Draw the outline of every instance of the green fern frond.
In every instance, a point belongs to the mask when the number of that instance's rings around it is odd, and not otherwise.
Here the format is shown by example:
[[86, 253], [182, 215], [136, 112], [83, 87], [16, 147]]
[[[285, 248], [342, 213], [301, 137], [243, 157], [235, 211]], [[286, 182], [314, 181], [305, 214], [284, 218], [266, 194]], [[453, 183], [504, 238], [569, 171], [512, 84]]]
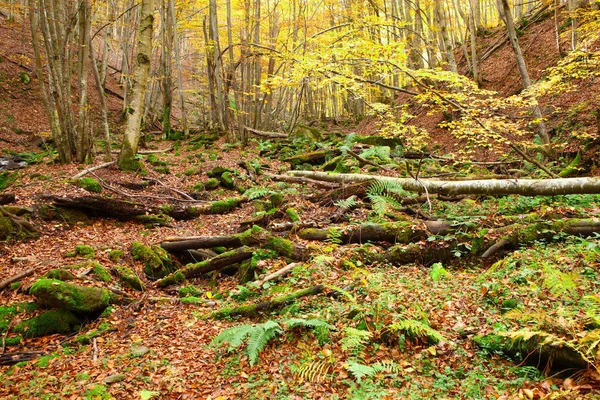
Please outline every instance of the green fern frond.
[[304, 328], [317, 328], [321, 327], [329, 329], [335, 329], [335, 327], [329, 324], [325, 321], [320, 319], [311, 319], [293, 318], [285, 321], [285, 325], [289, 328], [301, 327]]
[[373, 377], [376, 373], [375, 369], [371, 366], [360, 363], [353, 360], [349, 360], [347, 364], [347, 368], [350, 373], [355, 377], [358, 383], [360, 383], [364, 377]]
[[583, 305], [587, 316], [592, 323], [597, 326], [600, 326], [600, 296], [596, 295], [591, 295], [587, 296], [584, 296], [582, 300]]
[[420, 321], [408, 319], [403, 320], [388, 326], [388, 329], [393, 332], [402, 333], [409, 337], [416, 338], [414, 339], [422, 338], [426, 339], [428, 343], [435, 344], [445, 340], [445, 337], [440, 333], [426, 324]]
[[248, 197], [249, 200], [254, 200], [276, 193], [276, 192], [269, 188], [256, 186], [248, 189], [244, 192], [244, 195]]
[[244, 325], [236, 326], [228, 329], [224, 331], [211, 341], [210, 346], [215, 347], [223, 343], [227, 343], [229, 351], [239, 347], [245, 340], [252, 330], [255, 329], [255, 326], [247, 324]]
[[401, 208], [402, 206], [397, 200], [389, 196], [377, 195], [369, 196], [369, 201], [370, 199], [372, 209], [374, 213], [381, 216], [392, 210]]
[[340, 208], [349, 210], [355, 207], [358, 203], [358, 201], [354, 198], [351, 197], [346, 199], [335, 202], [335, 205]]
[[578, 275], [575, 273], [565, 273], [550, 265], [545, 263], [543, 267], [544, 280], [543, 284], [553, 295], [558, 296], [567, 293], [573, 292], [577, 286]]
[[346, 327], [344, 331], [343, 337], [341, 343], [342, 350], [352, 352], [353, 354], [357, 354], [361, 353], [369, 342], [372, 336], [372, 333], [368, 331], [356, 329], [351, 327]]
[[309, 363], [300, 366], [296, 372], [296, 374], [301, 380], [309, 382], [317, 383], [322, 382], [328, 379], [329, 372], [332, 365], [328, 361], [324, 360], [316, 360]]
[[394, 195], [398, 197], [406, 197], [411, 196], [411, 193], [407, 191], [403, 188], [401, 184], [396, 181], [388, 180], [377, 180], [368, 188], [367, 193], [368, 197], [373, 196], [389, 194]]
[[283, 332], [281, 326], [277, 323], [273, 321], [268, 321], [255, 327], [257, 328], [250, 331], [248, 345], [246, 350], [249, 357], [250, 365], [254, 365], [258, 357], [259, 352], [267, 345], [270, 340]]
[[327, 242], [333, 244], [342, 244], [342, 239], [341, 241], [342, 234], [341, 230], [336, 228], [331, 228], [327, 230]]
[[402, 368], [400, 365], [394, 362], [389, 360], [384, 360], [386, 361], [382, 361], [372, 364], [371, 366], [375, 371], [375, 373], [386, 372], [384, 373], [396, 374], [400, 373]]

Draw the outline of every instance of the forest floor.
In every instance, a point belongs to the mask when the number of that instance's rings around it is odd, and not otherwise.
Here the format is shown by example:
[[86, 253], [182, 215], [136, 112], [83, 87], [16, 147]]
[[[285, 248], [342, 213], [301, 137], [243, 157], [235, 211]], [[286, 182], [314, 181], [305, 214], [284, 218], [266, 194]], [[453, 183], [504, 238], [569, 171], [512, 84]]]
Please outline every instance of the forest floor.
[[[556, 238], [531, 242], [484, 260], [471, 253], [470, 242], [454, 248], [444, 263], [416, 259], [409, 263], [385, 262], [380, 258], [394, 243], [374, 242], [343, 244], [333, 231], [324, 242], [303, 240], [292, 230], [285, 236], [313, 254], [280, 280], [240, 289], [239, 276], [214, 273], [191, 279], [184, 285], [161, 288], [145, 277], [142, 263], [131, 256], [132, 243], [159, 244], [169, 237], [237, 234], [241, 223], [275, 207], [280, 213], [266, 221], [267, 228], [291, 221], [284, 211], [294, 208], [302, 223], [328, 229], [341, 204], [331, 200], [320, 203], [314, 197], [328, 191], [313, 185], [276, 182], [264, 174], [282, 174], [291, 168], [281, 158], [315, 149], [315, 140], [297, 136], [287, 148], [274, 141], [252, 141], [246, 149], [219, 140], [201, 145], [192, 142], [206, 134], [200, 132], [187, 141], [162, 141], [157, 137], [148, 137], [149, 149], [173, 150], [139, 158], [142, 166], [136, 174], [119, 171], [111, 166], [85, 175], [102, 183], [102, 195], [153, 205], [190, 205], [180, 191], [205, 202], [241, 196], [238, 191], [221, 188], [206, 192], [199, 183], [208, 181], [206, 173], [219, 166], [232, 169], [238, 182], [257, 197], [228, 212], [149, 225], [97, 215], [69, 225], [64, 219], [42, 220], [35, 214], [30, 219], [40, 232], [38, 238], [0, 243], [0, 281], [32, 267], [33, 274], [1, 291], [2, 307], [18, 306], [19, 313], [0, 308], [0, 333], [3, 337], [2, 354], [40, 352], [34, 360], [0, 367], [0, 398], [132, 399], [136, 398], [211, 399], [425, 399], [429, 398], [552, 399], [600, 398], [600, 376], [594, 366], [566, 371], [532, 354], [508, 357], [495, 349], [476, 344], [475, 338], [494, 332], [543, 332], [571, 343], [597, 333], [592, 322], [600, 316], [600, 307], [594, 307], [600, 287], [600, 243], [598, 237], [580, 238], [556, 234]], [[36, 85], [22, 82], [20, 72], [30, 72], [31, 52], [22, 26], [0, 20], [0, 116], [0, 147], [5, 155], [20, 154], [30, 162], [25, 169], [0, 173], [0, 193], [15, 193], [15, 205], [36, 208], [47, 194], [72, 197], [91, 195], [71, 178], [88, 166], [56, 165], [54, 152], [38, 147], [49, 137]], [[35, 281], [57, 268], [88, 262], [89, 258], [66, 256], [80, 244], [95, 249], [94, 260], [111, 272], [109, 283], [92, 273], [79, 274], [76, 284], [98, 288], [115, 287], [133, 297], [133, 302], [113, 305], [99, 318], [84, 320], [77, 332], [22, 339], [11, 330], [20, 322], [41, 314], [28, 290]], [[546, 221], [599, 215], [600, 198], [591, 194], [553, 197], [470, 196], [451, 203], [435, 197], [411, 207], [460, 228], [455, 233], [432, 235], [417, 242], [417, 246], [461, 242], [474, 226], [493, 229], [536, 216]], [[551, 115], [558, 134], [569, 134], [571, 127], [591, 130], [596, 126], [591, 111], [599, 88], [584, 79], [580, 90], [555, 97], [548, 106], [567, 105]], [[232, 351], [209, 344], [229, 327], [276, 322], [284, 332], [273, 335], [251, 366], [248, 347], [243, 344]], [[325, 285], [325, 293], [303, 297], [273, 312], [242, 318], [215, 320], [209, 314], [224, 307], [256, 303], [317, 285]], [[550, 46], [538, 46], [531, 43], [552, 43], [552, 19], [546, 19], [525, 32], [522, 40], [536, 80], [556, 59], [543, 54]], [[484, 83], [506, 95], [519, 90], [516, 68], [498, 63], [512, 59], [507, 44], [484, 63]], [[389, 221], [391, 217], [420, 226], [424, 221], [395, 211], [378, 213], [365, 192], [360, 206], [346, 212], [340, 226]], [[431, 129], [446, 155], [462, 144], [436, 128], [441, 116], [421, 111], [411, 123]], [[423, 174], [454, 174], [458, 177], [486, 172], [456, 164], [449, 167], [434, 159], [409, 163]], [[142, 293], [126, 288], [113, 274], [119, 264], [132, 268], [146, 286]], [[290, 263], [281, 256], [259, 261], [258, 275], [276, 271]], [[318, 320], [329, 324], [315, 330], [292, 326], [296, 319]], [[378, 123], [367, 119], [356, 128], [359, 134], [373, 134]], [[397, 155], [371, 158], [376, 162], [397, 169]], [[346, 159], [344, 168], [372, 173], [371, 167]], [[327, 135], [347, 136], [355, 127], [329, 127]], [[121, 107], [115, 97], [108, 102], [115, 125]], [[239, 163], [246, 160], [258, 168], [256, 181]], [[401, 330], [398, 325], [410, 321], [413, 330]], [[284, 196], [274, 204], [273, 193]]]

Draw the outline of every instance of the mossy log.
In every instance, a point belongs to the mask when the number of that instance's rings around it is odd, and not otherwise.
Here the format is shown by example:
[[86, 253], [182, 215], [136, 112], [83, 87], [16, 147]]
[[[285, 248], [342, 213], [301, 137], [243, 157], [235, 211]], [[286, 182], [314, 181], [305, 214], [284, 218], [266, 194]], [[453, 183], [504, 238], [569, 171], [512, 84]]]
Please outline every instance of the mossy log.
[[309, 152], [285, 158], [281, 161], [289, 163], [293, 166], [304, 164], [321, 164], [329, 157], [333, 157], [337, 156], [342, 153], [338, 150], [319, 150], [315, 151]]
[[455, 195], [467, 194], [488, 195], [507, 195], [512, 194], [528, 196], [535, 196], [540, 195], [545, 196], [575, 194], [600, 194], [600, 178], [589, 177], [585, 178], [530, 179], [503, 179], [481, 180], [448, 181], [429, 179], [398, 178], [360, 174], [334, 174], [322, 172], [304, 171], [291, 171], [287, 174], [329, 182], [350, 183], [373, 180], [392, 181], [400, 185], [407, 191], [422, 193], [426, 191], [430, 194]]
[[165, 287], [174, 284], [180, 283], [188, 279], [213, 271], [219, 270], [230, 265], [239, 263], [252, 257], [254, 250], [248, 246], [244, 246], [221, 254], [215, 257], [198, 263], [190, 264], [179, 270], [166, 276], [158, 281], [157, 284], [160, 287]]
[[237, 316], [245, 316], [250, 317], [263, 312], [271, 312], [293, 302], [299, 298], [311, 295], [316, 295], [324, 292], [325, 288], [323, 285], [317, 285], [310, 288], [298, 290], [287, 295], [276, 297], [268, 301], [255, 304], [248, 305], [230, 308], [224, 308], [216, 311], [210, 314], [209, 317], [215, 319], [220, 319]]
[[303, 260], [309, 257], [308, 250], [286, 239], [275, 236], [268, 231], [258, 226], [253, 227], [241, 233], [232, 235], [222, 236], [212, 236], [188, 238], [180, 241], [169, 241], [161, 243], [161, 247], [170, 252], [182, 252], [186, 250], [205, 248], [225, 247], [254, 246], [258, 246], [278, 252], [281, 256], [291, 258], [295, 260]]
[[226, 213], [238, 207], [250, 199], [244, 196], [229, 198], [212, 202], [206, 204], [190, 206], [171, 205], [159, 206], [151, 206], [140, 203], [127, 201], [99, 196], [80, 196], [71, 198], [52, 195], [44, 195], [39, 198], [52, 203], [55, 206], [74, 208], [82, 210], [91, 216], [99, 216], [115, 218], [123, 220], [136, 220], [136, 217], [149, 214], [154, 215], [163, 214], [177, 220], [187, 220], [196, 218], [201, 215]]
[[326, 240], [338, 241], [345, 244], [351, 243], [380, 242], [402, 243], [406, 244], [425, 239], [428, 235], [428, 231], [425, 225], [406, 221], [377, 224], [370, 223], [359, 225], [352, 225], [344, 227], [333, 227], [326, 229], [309, 228], [301, 230], [298, 234], [301, 239], [309, 240], [328, 241]]
[[91, 314], [103, 311], [113, 300], [111, 294], [108, 290], [92, 287], [81, 286], [57, 280], [49, 279], [40, 279], [31, 286], [30, 291], [40, 305], [50, 308], [56, 308], [68, 310], [80, 314]]
[[141, 261], [144, 265], [144, 273], [151, 279], [159, 279], [164, 277], [171, 273], [176, 269], [170, 258], [168, 253], [162, 248], [156, 245], [150, 246], [146, 246], [138, 242], [133, 242], [131, 246], [131, 253], [134, 259]]
[[492, 353], [499, 353], [537, 367], [542, 370], [584, 369], [589, 365], [584, 355], [580, 352], [571, 344], [563, 339], [549, 333], [541, 332], [519, 331], [519, 332], [500, 334], [492, 334], [484, 336], [476, 336], [473, 340], [479, 347]]

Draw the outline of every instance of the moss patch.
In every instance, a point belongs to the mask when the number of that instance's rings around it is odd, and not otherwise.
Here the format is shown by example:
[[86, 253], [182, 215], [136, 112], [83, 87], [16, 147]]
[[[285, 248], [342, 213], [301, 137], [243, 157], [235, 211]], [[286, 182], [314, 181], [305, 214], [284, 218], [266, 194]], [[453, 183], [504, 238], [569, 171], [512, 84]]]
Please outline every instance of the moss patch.
[[95, 179], [87, 177], [85, 177], [80, 179], [76, 182], [77, 186], [78, 186], [90, 192], [95, 193], [101, 193], [102, 191], [102, 187], [99, 182]]
[[96, 257], [95, 249], [91, 246], [85, 245], [78, 245], [73, 251], [65, 253], [63, 257], [74, 257], [78, 256], [86, 258], [92, 259]]
[[114, 249], [109, 252], [108, 257], [111, 261], [115, 262], [119, 262], [123, 257], [124, 253], [122, 250]]
[[181, 297], [187, 297], [192, 296], [199, 297], [203, 295], [203, 292], [199, 290], [199, 289], [192, 285], [188, 285], [190, 286], [185, 286], [180, 288], [178, 291], [178, 295]]
[[52, 279], [63, 281], [68, 281], [73, 280], [75, 279], [75, 275], [71, 272], [67, 270], [62, 268], [57, 268], [59, 269], [54, 269], [47, 272], [45, 275], [47, 278]]
[[93, 313], [102, 311], [109, 305], [111, 297], [108, 290], [77, 285], [52, 279], [40, 279], [31, 286], [30, 293], [37, 299], [38, 303], [46, 307], [53, 308], [59, 308], [83, 314]]
[[93, 262], [89, 264], [93, 267], [93, 272], [98, 278], [99, 279], [104, 282], [108, 282], [112, 281], [112, 278], [108, 269], [100, 264], [96, 262]]
[[141, 261], [144, 265], [144, 271], [147, 276], [152, 279], [159, 279], [166, 276], [175, 270], [175, 268], [167, 252], [159, 246], [155, 245], [150, 247], [138, 242], [133, 242], [131, 252], [134, 259]]
[[20, 323], [14, 328], [14, 332], [21, 334], [25, 337], [35, 337], [44, 336], [57, 333], [70, 333], [75, 331], [80, 328], [80, 323], [73, 313], [67, 310], [62, 309], [60, 310], [54, 310], [45, 312], [38, 316], [29, 319]]
[[40, 219], [47, 221], [53, 220], [66, 223], [70, 226], [81, 225], [88, 225], [91, 223], [87, 215], [81, 210], [73, 208], [59, 207], [51, 205], [43, 204], [37, 207], [37, 214]]
[[120, 279], [124, 285], [132, 289], [136, 290], [141, 291], [145, 290], [145, 288], [139, 277], [135, 273], [132, 269], [126, 266], [116, 265], [115, 270]]

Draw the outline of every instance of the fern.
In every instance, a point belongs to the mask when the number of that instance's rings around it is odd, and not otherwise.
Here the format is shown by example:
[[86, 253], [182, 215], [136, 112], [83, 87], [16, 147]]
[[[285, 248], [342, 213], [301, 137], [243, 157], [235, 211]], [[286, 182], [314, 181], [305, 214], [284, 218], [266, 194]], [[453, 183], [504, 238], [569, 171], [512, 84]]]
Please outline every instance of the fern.
[[429, 274], [430, 274], [430, 276], [434, 282], [438, 281], [441, 278], [450, 276], [450, 273], [443, 267], [442, 263], [438, 262], [433, 264]]
[[408, 319], [406, 319], [388, 326], [388, 329], [394, 332], [400, 332], [409, 337], [417, 339], [426, 339], [428, 343], [435, 344], [445, 340], [445, 337], [440, 333], [432, 328], [428, 325], [420, 321]]
[[390, 155], [391, 151], [390, 147], [386, 146], [372, 146], [360, 154], [362, 158], [369, 159], [378, 158], [382, 161], [386, 161], [390, 159]]
[[390, 209], [397, 209], [402, 207], [399, 200], [404, 197], [412, 196], [408, 191], [404, 190], [400, 184], [394, 181], [384, 180], [376, 180], [367, 191], [367, 196], [371, 203], [373, 211], [380, 216], [385, 214]]
[[209, 345], [214, 347], [226, 342], [229, 346], [227, 351], [231, 351], [239, 347], [245, 342], [246, 338], [249, 338], [246, 352], [249, 357], [250, 365], [254, 365], [258, 357], [259, 353], [268, 343], [272, 339], [283, 332], [281, 326], [277, 323], [273, 321], [269, 321], [258, 325], [249, 325], [247, 324], [227, 329], [215, 338]]
[[323, 381], [327, 379], [330, 369], [332, 366], [330, 362], [323, 360], [316, 360], [309, 363], [306, 363], [300, 367], [298, 369], [295, 373], [300, 379], [305, 381], [318, 383]]
[[370, 340], [372, 336], [372, 332], [357, 329], [349, 327], [345, 327], [344, 334], [341, 343], [342, 350], [351, 352], [355, 357], [361, 354]]
[[355, 207], [358, 203], [358, 201], [354, 198], [351, 197], [346, 199], [335, 202], [335, 205], [339, 208], [349, 210]]
[[256, 186], [250, 188], [244, 192], [244, 195], [248, 197], [249, 200], [254, 200], [276, 193], [276, 192], [269, 188], [268, 188]]
[[590, 295], [588, 296], [584, 296], [582, 300], [583, 305], [585, 309], [586, 314], [591, 323], [597, 326], [600, 326], [600, 296], [596, 295]]
[[342, 244], [342, 239], [341, 241], [342, 234], [341, 230], [340, 230], [336, 228], [331, 228], [327, 230], [327, 242], [333, 244]]
[[254, 365], [258, 357], [259, 352], [265, 347], [270, 340], [283, 332], [281, 326], [277, 323], [273, 321], [269, 321], [257, 326], [258, 329], [250, 330], [247, 352], [250, 362], [250, 366]]
[[294, 328], [298, 327], [307, 328], [318, 328], [335, 329], [335, 327], [327, 323], [326, 321], [318, 319], [311, 319], [293, 318], [285, 321], [285, 325], [289, 328]]
[[393, 362], [389, 361], [385, 361], [379, 362], [369, 365], [362, 364], [358, 362], [353, 360], [349, 360], [347, 368], [352, 374], [356, 379], [359, 384], [364, 377], [373, 377], [377, 374], [383, 372], [387, 372], [396, 374], [400, 372], [401, 367], [397, 364]]
[[548, 264], [544, 263], [543, 266], [544, 280], [543, 285], [548, 288], [553, 295], [558, 296], [563, 294], [572, 292], [576, 289], [578, 277], [576, 273], [564, 273]]

